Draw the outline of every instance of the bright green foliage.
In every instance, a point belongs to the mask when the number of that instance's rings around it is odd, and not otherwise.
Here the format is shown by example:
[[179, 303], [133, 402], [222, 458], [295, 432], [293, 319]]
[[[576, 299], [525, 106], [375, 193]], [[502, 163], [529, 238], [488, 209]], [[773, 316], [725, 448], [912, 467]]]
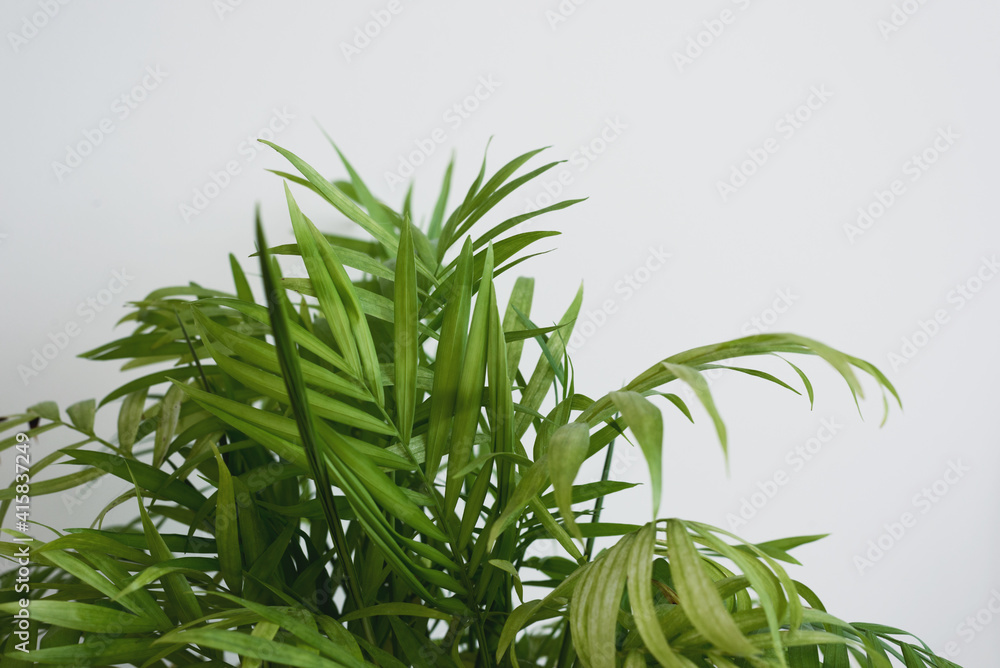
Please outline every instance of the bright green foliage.
[[[738, 667], [954, 666], [896, 628], [845, 623], [827, 612], [812, 591], [790, 578], [779, 562], [797, 563], [786, 551], [818, 535], [751, 545], [715, 527], [659, 516], [665, 432], [661, 396], [690, 419], [688, 406], [665, 386], [676, 380], [689, 385], [711, 419], [725, 452], [727, 434], [702, 372], [722, 367], [797, 389], [767, 372], [721, 362], [761, 355], [815, 355], [829, 363], [860, 398], [859, 370], [895, 398], [893, 386], [874, 366], [809, 339], [787, 334], [764, 334], [698, 348], [665, 358], [618, 389], [594, 400], [577, 393], [566, 345], [582, 303], [581, 291], [561, 317], [531, 314], [534, 280], [520, 277], [504, 303], [493, 280], [531, 256], [536, 243], [556, 233], [516, 229], [537, 215], [576, 204], [572, 199], [486, 226], [487, 216], [505, 196], [558, 163], [514, 176], [538, 151], [526, 152], [487, 178], [485, 164], [457, 207], [448, 214], [453, 164], [425, 226], [411, 221], [410, 196], [399, 213], [379, 202], [338, 150], [351, 180], [331, 182], [291, 152], [272, 145], [299, 173], [282, 173], [295, 244], [268, 248], [258, 220], [256, 265], [248, 272], [230, 255], [234, 289], [220, 292], [193, 284], [154, 291], [123, 319], [136, 330], [83, 356], [153, 369], [98, 401], [79, 401], [64, 412], [49, 401], [0, 423], [0, 450], [16, 447], [15, 427], [34, 437], [58, 428], [79, 434], [80, 440], [33, 464], [32, 496], [63, 491], [70, 503], [87, 497], [80, 487], [106, 475], [122, 492], [88, 529], [71, 529], [47, 543], [31, 539], [31, 645], [22, 645], [9, 618], [0, 627], [3, 665], [262, 666], [359, 666]], [[607, 478], [615, 438], [634, 439], [650, 467], [654, 512], [642, 526], [601, 523], [600, 502], [633, 486]], [[360, 238], [323, 234], [303, 212], [288, 185], [309, 189], [359, 226]], [[0, 617], [19, 611], [15, 568], [1, 576]], [[134, 522], [112, 528], [101, 526], [108, 509], [125, 503], [138, 505]], [[118, 406], [116, 439], [95, 434], [95, 412]], [[575, 484], [582, 464], [595, 455], [605, 460], [603, 480]], [[278, 258], [304, 265], [306, 277], [282, 278]], [[55, 463], [77, 464], [77, 471], [42, 480]], [[13, 559], [21, 543], [0, 540], [0, 554]], [[813, 387], [794, 364], [795, 378], [812, 401]], [[0, 491], [4, 514], [17, 493], [14, 487]], [[246, 276], [260, 272], [264, 283], [252, 288]], [[615, 539], [595, 553], [594, 537]]]

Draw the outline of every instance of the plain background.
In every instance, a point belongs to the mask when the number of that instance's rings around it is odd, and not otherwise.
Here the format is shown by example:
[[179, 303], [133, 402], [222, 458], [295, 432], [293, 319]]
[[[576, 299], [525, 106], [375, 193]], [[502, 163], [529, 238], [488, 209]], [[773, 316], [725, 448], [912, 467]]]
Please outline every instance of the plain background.
[[[115, 364], [82, 361], [74, 356], [127, 331], [111, 329], [128, 304], [156, 288], [190, 281], [230, 290], [227, 253], [251, 254], [253, 206], [260, 201], [272, 244], [291, 238], [279, 179], [264, 170], [287, 168], [280, 156], [248, 148], [270, 122], [279, 142], [335, 178], [345, 174], [317, 124], [333, 136], [379, 197], [398, 207], [405, 190], [386, 179], [415, 150], [415, 210], [429, 214], [448, 158], [457, 154], [456, 189], [468, 187], [491, 135], [491, 168], [525, 151], [549, 144], [548, 158], [570, 160], [518, 194], [491, 221], [546, 203], [550, 193], [590, 199], [533, 227], [563, 232], [540, 246], [557, 250], [518, 268], [537, 279], [536, 321], [556, 321], [583, 280], [585, 333], [574, 354], [578, 390], [593, 396], [619, 387], [655, 361], [688, 348], [738, 337], [753, 327], [804, 334], [871, 361], [887, 372], [905, 401], [879, 430], [882, 406], [873, 382], [860, 419], [842, 379], [814, 359], [801, 361], [815, 383], [817, 404], [747, 376], [723, 376], [711, 385], [730, 432], [729, 474], [706, 413], [695, 406], [695, 426], [668, 409], [662, 514], [714, 523], [753, 540], [828, 532], [832, 536], [795, 552], [806, 566], [792, 570], [842, 619], [887, 623], [910, 630], [967, 667], [994, 665], [1000, 649], [1000, 558], [996, 384], [1000, 280], [993, 280], [1000, 237], [996, 222], [998, 4], [972, 0], [799, 3], [792, 0], [448, 3], [438, 1], [326, 3], [303, 0], [157, 3], [7, 1], [0, 10], [4, 146], [1, 167], [0, 251], [5, 298], [0, 405], [8, 414], [49, 398], [65, 405], [109, 391], [123, 382]], [[107, 481], [83, 498], [37, 497], [32, 518], [57, 528], [87, 524], [102, 504], [125, 488]], [[608, 519], [649, 521], [649, 491], [644, 486], [610, 504]], [[305, 211], [330, 232], [351, 229], [330, 207], [302, 192]], [[623, 455], [614, 468], [625, 480], [646, 480], [642, 459]], [[24, 372], [53, 340], [66, 347], [36, 361], [37, 375]], [[53, 436], [34, 445], [36, 459], [63, 443]], [[880, 215], [856, 230], [859, 206]], [[240, 169], [229, 181], [217, 175], [229, 162]], [[111, 435], [116, 408], [99, 416]], [[6, 453], [0, 464], [8, 480], [14, 460]], [[719, 182], [740, 185], [723, 196]], [[205, 203], [195, 216], [181, 208]]]

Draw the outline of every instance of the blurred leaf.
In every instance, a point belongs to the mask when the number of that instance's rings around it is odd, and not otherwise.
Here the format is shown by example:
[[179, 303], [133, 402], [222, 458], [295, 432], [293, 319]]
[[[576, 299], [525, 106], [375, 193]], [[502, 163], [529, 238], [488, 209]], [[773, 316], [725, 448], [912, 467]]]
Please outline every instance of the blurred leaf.
[[109, 473], [130, 483], [134, 480], [140, 488], [159, 498], [168, 499], [197, 511], [207, 501], [204, 496], [191, 486], [179, 481], [170, 481], [168, 474], [155, 467], [133, 460], [128, 460], [112, 454], [76, 449], [68, 453], [72, 459], [69, 463], [93, 466], [99, 469], [99, 474]]
[[[123, 633], [146, 633], [156, 630], [157, 626], [153, 620], [140, 618], [132, 614], [100, 606], [76, 602], [66, 601], [34, 600], [31, 604], [31, 617], [38, 622], [98, 633], [118, 632]], [[0, 611], [13, 615], [21, 609], [19, 602], [0, 603]]]
[[178, 385], [171, 385], [162, 401], [155, 436], [153, 467], [161, 467], [167, 455], [167, 449], [175, 434], [179, 422], [183, 392]]
[[681, 605], [688, 617], [697, 629], [716, 646], [731, 654], [738, 656], [752, 656], [759, 653], [747, 640], [726, 610], [713, 582], [702, 566], [701, 559], [683, 522], [671, 519], [667, 521], [667, 538], [674, 583]]
[[663, 666], [670, 668], [694, 668], [695, 664], [677, 653], [669, 644], [660, 626], [651, 591], [653, 576], [654, 545], [656, 538], [656, 522], [646, 525], [636, 533], [627, 561], [628, 592], [636, 628], [649, 652]]
[[414, 251], [409, 221], [404, 221], [396, 264], [394, 306], [395, 355], [394, 360], [395, 384], [394, 388], [398, 415], [397, 428], [404, 444], [408, 444], [412, 432], [417, 392], [418, 344], [417, 330], [418, 312]]
[[698, 371], [687, 366], [664, 362], [663, 366], [681, 380], [689, 385], [710, 416], [713, 422], [724, 453], [728, 457], [727, 436], [725, 426], [716, 407], [706, 380]]
[[435, 240], [440, 236], [441, 228], [443, 221], [445, 209], [450, 191], [452, 175], [455, 161], [453, 155], [450, 160], [444, 176], [442, 187], [429, 223], [427, 233], [429, 238]]
[[448, 464], [449, 476], [446, 483], [445, 507], [454, 507], [462, 481], [453, 477], [453, 473], [466, 464], [471, 457], [473, 442], [481, 411], [486, 371], [486, 359], [489, 315], [492, 307], [489, 287], [492, 283], [492, 249], [488, 249], [485, 265], [482, 270], [482, 280], [471, 322], [460, 375], [455, 403], [455, 413]]
[[66, 411], [73, 425], [77, 427], [81, 432], [92, 434], [94, 429], [94, 421], [96, 410], [96, 403], [94, 399], [90, 399], [75, 403], [67, 408]]
[[[331, 258], [332, 250], [313, 225], [306, 220], [286, 184], [285, 192], [291, 220], [301, 254], [306, 266], [312, 288], [341, 353], [348, 362], [351, 371], [356, 374], [361, 374], [361, 364], [354, 333], [351, 328], [351, 320], [341, 294], [335, 283], [331, 267], [336, 265], [337, 261]], [[265, 255], [261, 254], [262, 262]]]
[[616, 664], [616, 627], [627, 575], [626, 568], [634, 535], [629, 535], [614, 545], [599, 558], [587, 565], [570, 601], [570, 634], [575, 649], [582, 662], [594, 668], [614, 668]]
[[465, 353], [472, 297], [472, 258], [471, 243], [467, 240], [460, 256], [453, 280], [448, 285], [452, 291], [447, 297], [438, 353], [435, 360], [433, 388], [431, 394], [426, 453], [426, 470], [429, 478], [433, 478], [438, 470], [454, 414], [462, 371], [462, 363]]
[[234, 489], [230, 472], [218, 449], [213, 446], [215, 458], [219, 473], [217, 500], [217, 506], [215, 516], [215, 533], [218, 544], [219, 560], [223, 577], [231, 592], [238, 594], [241, 592], [243, 567], [239, 539], [237, 509]]
[[654, 519], [658, 513], [661, 501], [662, 477], [663, 422], [660, 410], [650, 402], [636, 392], [622, 391], [610, 393], [610, 398], [635, 436], [646, 459], [650, 474], [652, 489]]
[[519, 599], [522, 603], [524, 600], [523, 586], [518, 572], [515, 566], [508, 561], [499, 559], [491, 559], [488, 563], [511, 575], [513, 579], [515, 589]]
[[241, 300], [252, 303], [254, 300], [251, 288], [241, 267], [236, 257], [231, 252], [229, 255], [230, 264], [236, 290], [237, 297]]
[[573, 483], [580, 466], [586, 458], [589, 448], [589, 427], [584, 423], [571, 423], [558, 428], [550, 438], [548, 455], [549, 473], [554, 490], [555, 498], [561, 514], [570, 533], [582, 540], [582, 536], [576, 524], [572, 510]]
[[[186, 577], [180, 571], [163, 574], [160, 578], [169, 607], [166, 609], [173, 612], [182, 623], [190, 622], [202, 616], [202, 611], [197, 599]], [[161, 562], [170, 560], [174, 557], [151, 521], [143, 504], [143, 500], [139, 488], [139, 483], [133, 478], [136, 490], [140, 518], [151, 556]]]
[[118, 423], [118, 432], [119, 444], [127, 455], [131, 453], [142, 419], [148, 388], [142, 388], [126, 395], [119, 412]]
[[233, 653], [239, 656], [304, 668], [339, 668], [345, 664], [330, 660], [306, 650], [267, 639], [233, 631], [205, 628], [189, 628], [191, 629], [173, 631], [154, 641], [153, 644], [179, 643], [201, 645]]
[[[548, 393], [556, 376], [556, 371], [550, 363], [550, 359], [560, 359], [564, 353], [571, 334], [571, 327], [563, 327], [555, 332], [548, 340], [547, 347], [548, 355], [539, 359], [528, 383], [522, 392], [520, 404], [529, 410], [537, 411], [545, 397]], [[564, 326], [574, 323], [582, 305], [583, 291], [581, 286], [569, 308], [557, 324]], [[517, 438], [523, 437], [531, 423], [530, 417], [525, 412], [516, 419], [515, 434]]]
[[27, 410], [45, 419], [57, 422], [61, 420], [58, 407], [56, 403], [51, 401], [44, 401], [28, 408]]
[[345, 622], [372, 616], [410, 616], [446, 620], [450, 620], [451, 616], [419, 604], [397, 602], [381, 604], [349, 613], [341, 618], [341, 622]]
[[258, 615], [281, 628], [287, 629], [309, 647], [317, 650], [327, 657], [341, 665], [353, 668], [361, 668], [372, 665], [365, 662], [356, 654], [342, 644], [324, 636], [317, 631], [314, 625], [307, 624], [283, 609], [264, 605], [234, 596], [221, 593], [219, 595], [229, 601]]

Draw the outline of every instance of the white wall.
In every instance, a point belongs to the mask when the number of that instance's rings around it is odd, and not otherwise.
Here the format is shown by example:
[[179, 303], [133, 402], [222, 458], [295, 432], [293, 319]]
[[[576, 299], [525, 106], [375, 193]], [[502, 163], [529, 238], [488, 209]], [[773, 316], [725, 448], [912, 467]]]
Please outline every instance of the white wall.
[[[442, 142], [415, 174], [417, 210], [429, 211], [450, 152], [458, 153], [457, 184], [467, 185], [492, 134], [492, 166], [530, 148], [551, 144], [550, 156], [561, 157], [564, 195], [591, 199], [548, 220], [564, 234], [548, 246], [559, 250], [521, 268], [538, 277], [537, 319], [557, 319], [582, 278], [586, 285], [585, 322], [600, 323], [575, 354], [578, 389], [591, 395], [615, 388], [661, 357], [698, 345], [737, 337], [757, 317], [770, 321], [770, 330], [806, 334], [870, 360], [887, 371], [905, 400], [881, 431], [878, 396], [863, 403], [860, 422], [843, 383], [830, 369], [806, 362], [817, 389], [817, 405], [748, 377], [725, 377], [713, 385], [731, 433], [730, 476], [703, 411], [694, 427], [669, 414], [664, 513], [729, 526], [728, 516], [777, 474], [785, 482], [737, 532], [754, 540], [830, 531], [832, 537], [798, 551], [807, 567], [795, 571], [843, 618], [904, 626], [966, 666], [987, 666], [1000, 650], [1000, 619], [974, 630], [964, 621], [1000, 604], [996, 382], [1000, 280], [993, 280], [1000, 243], [993, 191], [997, 173], [996, 27], [1000, 6], [982, 1], [851, 0], [834, 3], [746, 0], [703, 2], [407, 2], [326, 3], [301, 0], [161, 3], [8, 0], [0, 10], [4, 146], [0, 254], [6, 300], [0, 405], [9, 413], [50, 397], [65, 405], [120, 385], [116, 364], [80, 361], [73, 356], [109, 339], [126, 303], [155, 288], [189, 281], [229, 288], [227, 252], [252, 253], [252, 208], [261, 201], [271, 242], [289, 238], [279, 181], [264, 168], [286, 168], [279, 156], [247, 148], [267, 123], [286, 124], [276, 140], [332, 175], [344, 174], [313, 120], [326, 127], [381, 197], [398, 204], [403, 194], [382, 176], [437, 129]], [[231, 160], [241, 171], [202, 212], [186, 221], [180, 210]], [[17, 369], [69, 324], [80, 330], [38, 375], [23, 379]], [[914, 521], [876, 564], [859, 568], [856, 558], [908, 511]], [[39, 499], [33, 517], [60, 528], [91, 519], [57, 498]], [[772, 151], [746, 183], [723, 196], [717, 184], [761, 148]], [[865, 230], [847, 228], [897, 180], [894, 202]], [[832, 418], [838, 432], [807, 462], [794, 454]], [[392, 20], [357, 54], [344, 50], [375, 14]], [[610, 510], [609, 517], [647, 520], [647, 491]], [[52, 166], [89, 135], [100, 143], [68, 172]], [[953, 465], [964, 470], [932, 505], [918, 497]], [[303, 195], [305, 208], [330, 230], [347, 228], [328, 208]], [[116, 270], [128, 283], [100, 313], [85, 301], [109, 295]], [[513, 199], [509, 212], [545, 196], [537, 184]], [[892, 362], [906, 338], [923, 344], [906, 363]], [[652, 248], [671, 255], [659, 270], [644, 273]], [[768, 311], [781, 292], [790, 304], [776, 319]], [[622, 467], [626, 478], [644, 479], [644, 464]], [[590, 143], [602, 152], [591, 162], [576, 151]], [[914, 170], [913, 158], [926, 151], [936, 162]], [[942, 322], [928, 338], [919, 328], [937, 315]], [[463, 119], [452, 110], [455, 104], [478, 107]], [[640, 290], [619, 282], [639, 271]], [[977, 291], [968, 300], [955, 291], [960, 284]], [[129, 109], [120, 97], [145, 98]], [[57, 446], [43, 439], [38, 456]], [[782, 118], [799, 113], [798, 128]]]

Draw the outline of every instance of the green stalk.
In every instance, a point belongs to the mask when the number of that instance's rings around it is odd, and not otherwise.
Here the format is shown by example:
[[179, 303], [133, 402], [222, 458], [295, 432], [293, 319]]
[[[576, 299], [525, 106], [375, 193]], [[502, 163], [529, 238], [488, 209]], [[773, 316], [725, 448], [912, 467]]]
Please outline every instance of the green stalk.
[[[558, 658], [556, 664], [556, 668], [564, 668], [569, 657], [571, 646], [571, 639], [568, 619], [561, 625], [564, 630]], [[614, 438], [609, 443], [604, 463], [600, 482], [606, 482], [609, 478], [614, 448]], [[599, 496], [595, 501], [594, 512], [591, 523], [598, 523], [603, 507], [604, 496]], [[592, 557], [596, 537], [592, 536], [587, 539], [584, 553], [585, 561], [589, 562]]]
[[[601, 482], [606, 482], [609, 478], [614, 448], [614, 438], [609, 443], [602, 472]], [[600, 496], [595, 500], [594, 513], [592, 519], [592, 523], [596, 524], [600, 521], [600, 517], [603, 507], [604, 496]], [[584, 554], [586, 561], [590, 562], [595, 544], [596, 537], [592, 536], [587, 539]]]
[[[348, 590], [355, 608], [361, 610], [364, 606], [364, 599], [354, 564], [351, 558], [340, 517], [336, 509], [326, 466], [319, 456], [318, 441], [312, 414], [305, 391], [302, 374], [284, 310], [284, 294], [275, 276], [275, 272], [264, 236], [259, 216], [256, 223], [257, 241], [268, 309], [280, 366], [307, 457], [331, 536], [347, 580]], [[368, 616], [361, 619], [366, 638], [370, 643], [375, 644], [374, 634]]]

